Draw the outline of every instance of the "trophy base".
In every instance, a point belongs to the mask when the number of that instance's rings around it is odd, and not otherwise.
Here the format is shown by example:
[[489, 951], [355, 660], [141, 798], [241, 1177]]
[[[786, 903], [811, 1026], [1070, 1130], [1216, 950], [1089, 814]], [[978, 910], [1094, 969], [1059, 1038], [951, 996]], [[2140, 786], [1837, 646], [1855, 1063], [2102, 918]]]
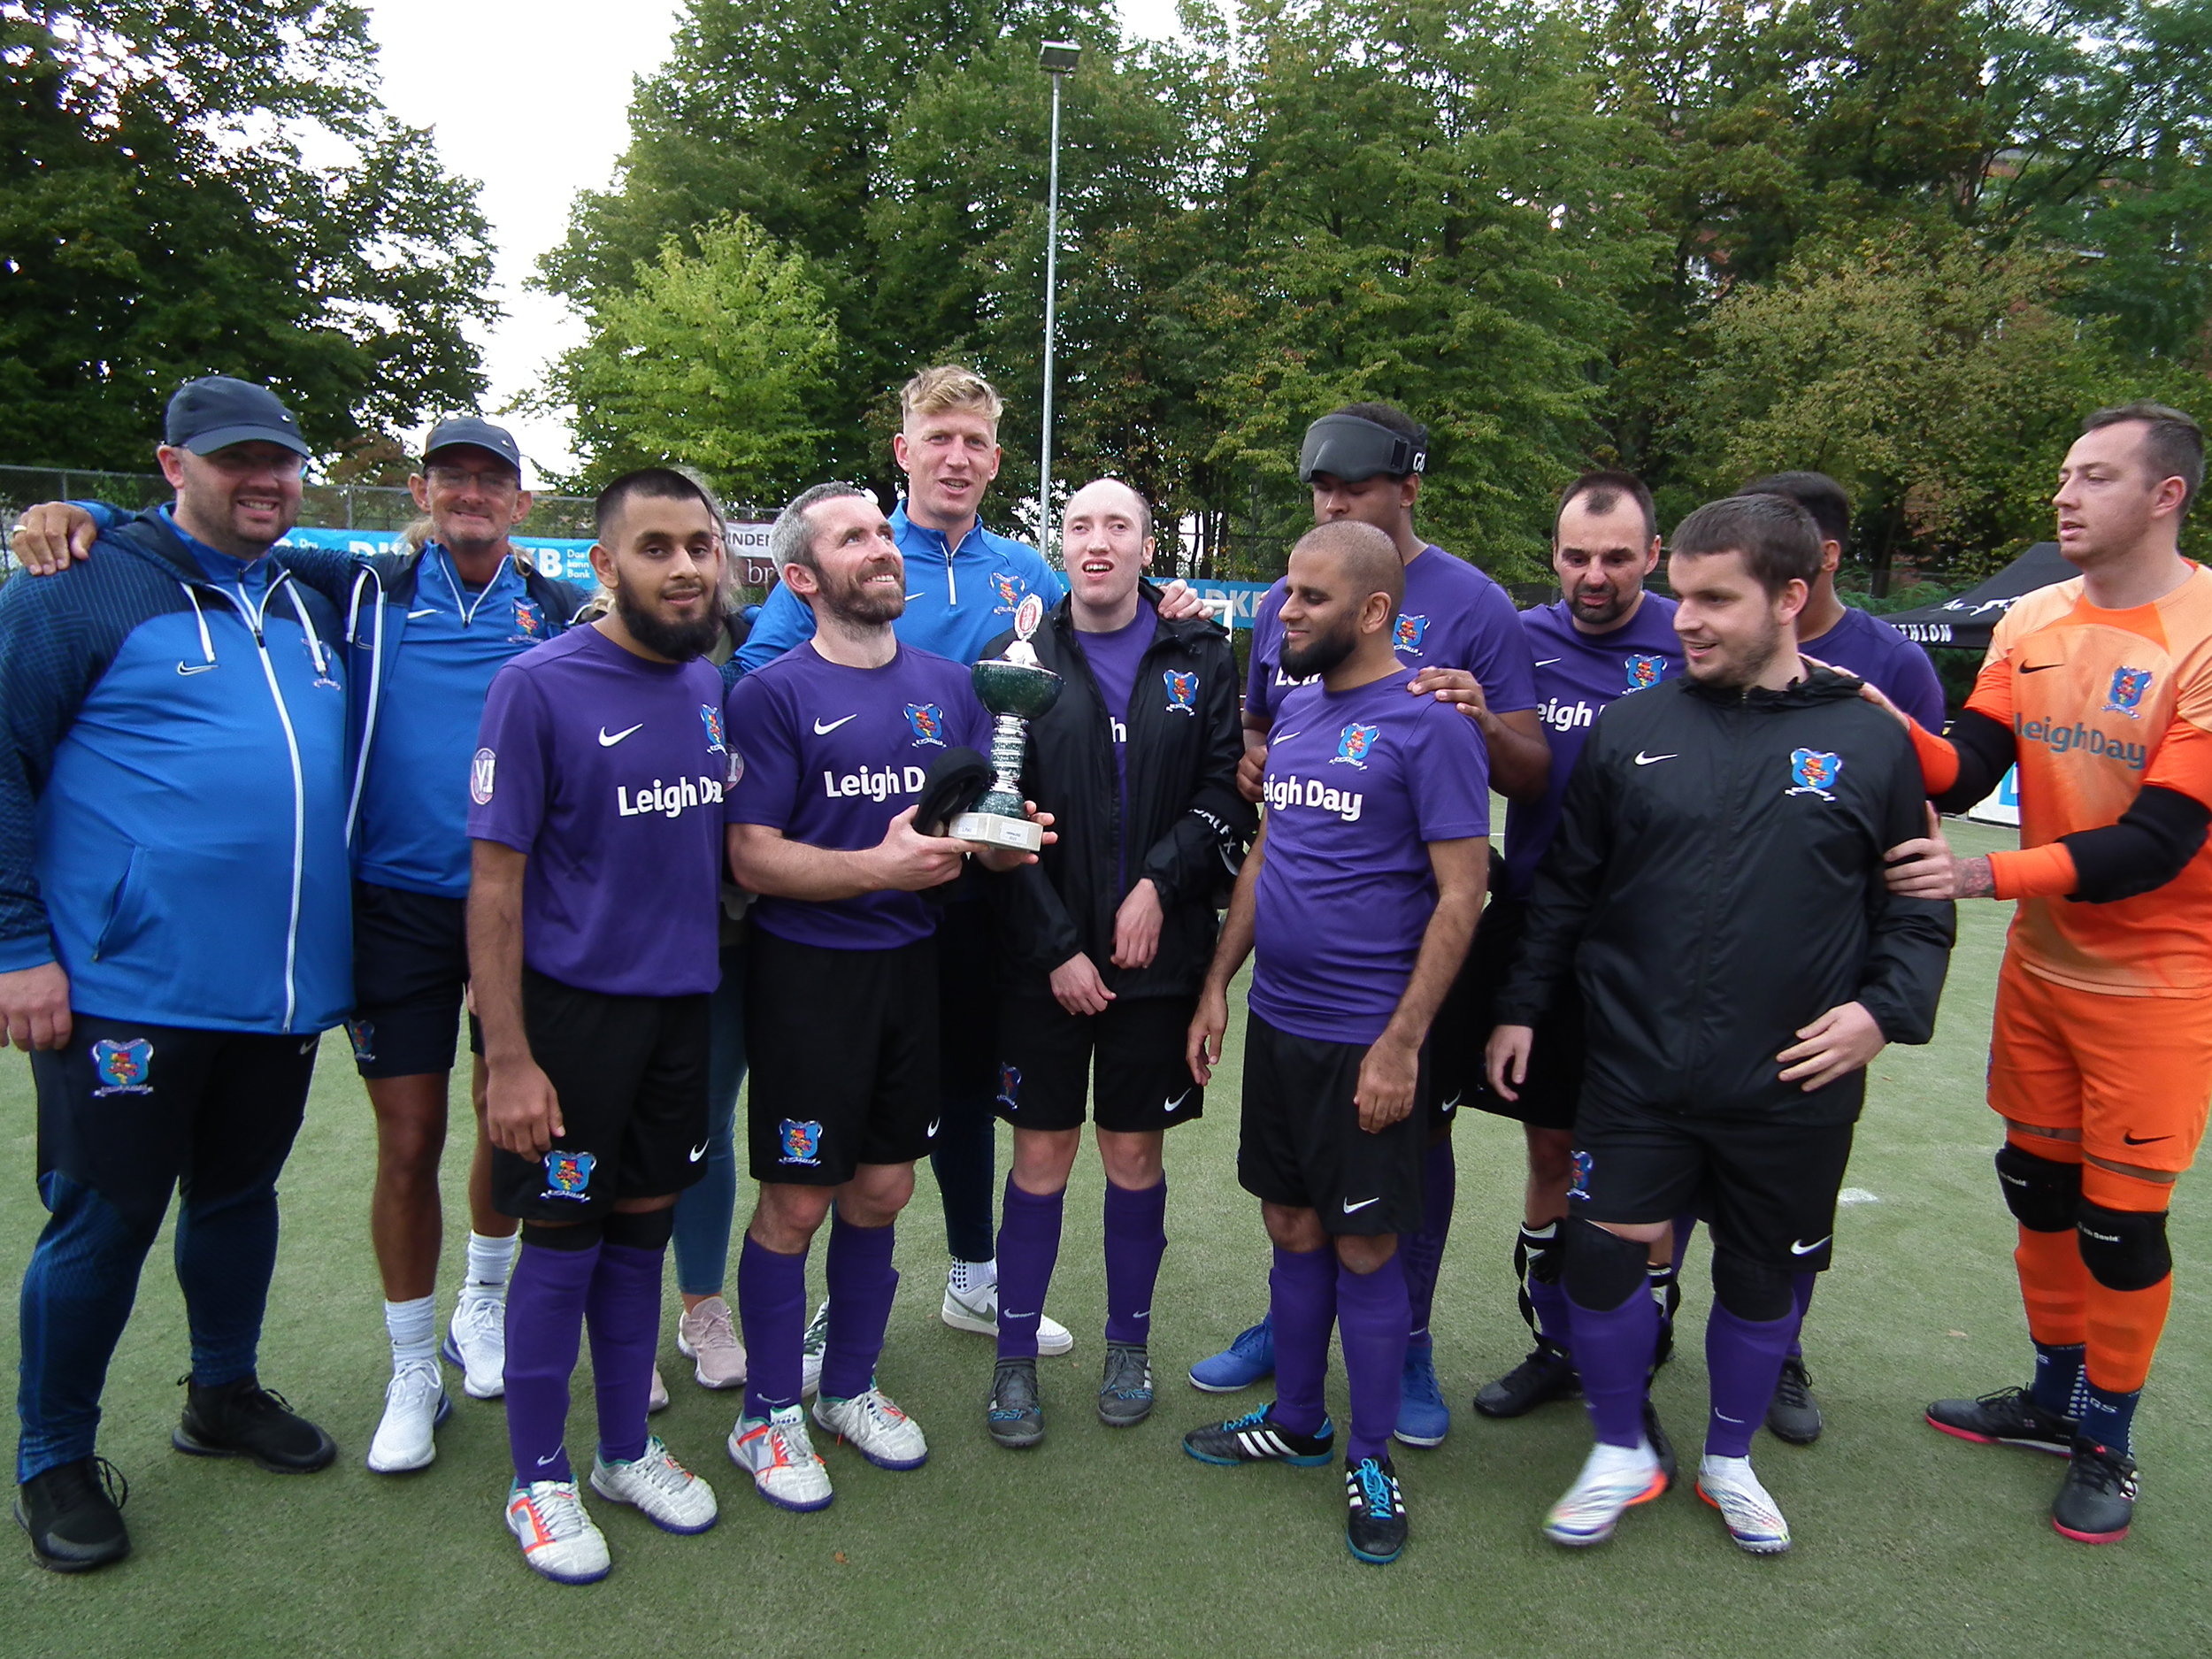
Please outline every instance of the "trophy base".
[[1042, 828], [1027, 818], [1014, 818], [990, 812], [971, 811], [957, 815], [949, 823], [947, 833], [949, 837], [983, 844], [1036, 852], [1042, 849]]

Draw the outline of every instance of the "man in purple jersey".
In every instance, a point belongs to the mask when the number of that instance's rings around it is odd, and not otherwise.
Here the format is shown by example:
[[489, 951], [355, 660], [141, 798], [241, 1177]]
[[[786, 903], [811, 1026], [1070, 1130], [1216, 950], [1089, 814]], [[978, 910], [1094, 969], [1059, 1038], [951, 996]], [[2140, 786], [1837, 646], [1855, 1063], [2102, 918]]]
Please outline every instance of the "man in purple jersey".
[[707, 1136], [708, 1000], [718, 979], [718, 920], [726, 787], [736, 760], [723, 732], [720, 675], [701, 655], [719, 636], [723, 547], [712, 506], [694, 481], [664, 468], [619, 477], [597, 498], [594, 572], [614, 602], [609, 614], [514, 659], [493, 679], [471, 775], [472, 862], [467, 926], [473, 999], [483, 1033], [495, 1201], [524, 1225], [506, 1307], [505, 1395], [514, 1475], [505, 1516], [530, 1567], [558, 1583], [591, 1583], [610, 1571], [608, 1546], [584, 1507], [563, 1441], [580, 1329], [588, 1311], [599, 1432], [591, 1486], [672, 1532], [703, 1532], [718, 1515], [712, 1488], [679, 1464], [647, 1425], [664, 1256], [678, 1192], [699, 1179]]
[[[1427, 458], [1427, 431], [1391, 405], [1361, 403], [1313, 422], [1302, 444], [1299, 476], [1312, 488], [1316, 522], [1365, 522], [1389, 535], [1403, 565], [1404, 601], [1390, 641], [1399, 660], [1418, 672], [1408, 693], [1457, 696], [1479, 726], [1494, 786], [1511, 801], [1541, 799], [1550, 763], [1532, 682], [1530, 651], [1509, 595], [1482, 571], [1426, 541], [1412, 525]], [[1457, 1109], [1481, 1078], [1481, 1054], [1471, 977], [1463, 973], [1437, 1022], [1429, 1148], [1425, 1169], [1426, 1224], [1399, 1254], [1409, 1284], [1413, 1322], [1398, 1438], [1411, 1446], [1435, 1447], [1448, 1432], [1449, 1415], [1434, 1372], [1428, 1317], [1455, 1196], [1455, 1169], [1448, 1136]], [[1284, 695], [1300, 682], [1280, 662], [1286, 584], [1279, 581], [1264, 597], [1256, 616], [1244, 717], [1247, 752], [1239, 780], [1248, 799], [1257, 801], [1266, 763], [1268, 734]], [[1240, 1333], [1229, 1348], [1191, 1367], [1192, 1384], [1207, 1392], [1232, 1392], [1263, 1379], [1272, 1370], [1271, 1331], [1264, 1320]]]
[[1256, 950], [1244, 1066], [1239, 1183], [1258, 1198], [1274, 1252], [1270, 1304], [1279, 1391], [1272, 1405], [1185, 1436], [1188, 1455], [1211, 1463], [1326, 1463], [1335, 1443], [1322, 1394], [1332, 1328], [1340, 1329], [1352, 1399], [1346, 1465], [1348, 1545], [1358, 1560], [1384, 1565], [1402, 1553], [1408, 1522], [1388, 1445], [1398, 1419], [1409, 1322], [1408, 1276], [1393, 1267], [1401, 1237], [1423, 1226], [1429, 1028], [1460, 969], [1482, 903], [1488, 857], [1488, 777], [1483, 747], [1465, 719], [1432, 699], [1407, 697], [1413, 674], [1392, 650], [1406, 576], [1390, 537], [1369, 525], [1334, 523], [1310, 531], [1293, 552], [1281, 617], [1281, 664], [1292, 675], [1319, 678], [1284, 699], [1272, 730], [1263, 792], [1270, 813], [1243, 868], [1188, 1037], [1191, 1073], [1202, 1087], [1220, 1056], [1231, 979]]
[[955, 880], [972, 851], [989, 868], [1009, 869], [1034, 856], [924, 833], [915, 817], [934, 763], [956, 748], [987, 745], [989, 724], [963, 665], [902, 643], [891, 626], [905, 610], [906, 570], [891, 524], [858, 487], [827, 483], [803, 492], [778, 518], [769, 546], [785, 585], [813, 611], [813, 637], [739, 680], [727, 697], [727, 722], [736, 741], [727, 847], [735, 879], [756, 894], [745, 1023], [752, 1046], [749, 1111], [751, 1171], [760, 1192], [740, 1257], [738, 1294], [750, 1373], [728, 1450], [769, 1503], [797, 1511], [824, 1509], [834, 1494], [802, 1413], [806, 1261], [812, 1238], [834, 1210], [826, 1265], [830, 1299], [814, 1419], [882, 1469], [912, 1470], [928, 1457], [924, 1434], [878, 1386], [875, 1376], [895, 1286], [894, 1226], [937, 1127], [939, 1010], [935, 909], [918, 895]]
[[[1552, 559], [1563, 597], [1520, 616], [1532, 646], [1541, 713], [1549, 730], [1553, 756], [1549, 786], [1540, 801], [1510, 804], [1506, 825], [1506, 888], [1493, 895], [1473, 955], [1482, 990], [1476, 1024], [1486, 1034], [1489, 1003], [1505, 980], [1519, 943], [1525, 905], [1536, 868], [1557, 826], [1564, 792], [1597, 714], [1618, 698], [1680, 673], [1681, 652], [1672, 627], [1673, 602], [1644, 590], [1662, 549], [1651, 495], [1640, 479], [1623, 472], [1596, 472], [1577, 480], [1563, 493], [1555, 518]], [[1515, 1417], [1576, 1390], [1555, 1246], [1571, 1175], [1572, 1127], [1581, 1082], [1582, 1011], [1578, 997], [1563, 993], [1551, 1010], [1529, 1075], [1517, 1088], [1501, 1092], [1479, 1081], [1471, 1092], [1471, 1104], [1523, 1124], [1528, 1157], [1524, 1218], [1513, 1255], [1521, 1309], [1536, 1336], [1536, 1348], [1521, 1365], [1477, 1393], [1474, 1408], [1486, 1417]], [[1649, 1425], [1655, 1446], [1664, 1442], [1655, 1422]]]

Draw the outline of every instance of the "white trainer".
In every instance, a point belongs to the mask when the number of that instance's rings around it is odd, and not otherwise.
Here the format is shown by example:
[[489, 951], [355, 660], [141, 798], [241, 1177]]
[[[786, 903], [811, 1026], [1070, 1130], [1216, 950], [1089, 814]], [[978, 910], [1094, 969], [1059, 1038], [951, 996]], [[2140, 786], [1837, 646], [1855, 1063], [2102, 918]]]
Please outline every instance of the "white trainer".
[[365, 1456], [370, 1471], [388, 1474], [412, 1471], [427, 1466], [435, 1459], [434, 1429], [449, 1417], [453, 1408], [434, 1361], [409, 1363], [394, 1375], [388, 1387], [385, 1410]]
[[[944, 1324], [954, 1329], [996, 1338], [1000, 1293], [996, 1279], [963, 1293], [949, 1279], [940, 1314]], [[1074, 1340], [1068, 1329], [1048, 1316], [1040, 1315], [1037, 1338], [1040, 1356], [1061, 1356], [1071, 1351]]]
[[796, 1511], [811, 1511], [827, 1508], [834, 1496], [826, 1465], [811, 1448], [803, 1409], [795, 1405], [778, 1409], [766, 1418], [741, 1417], [726, 1440], [731, 1460], [751, 1475], [758, 1494], [776, 1507]]
[[1659, 1497], [1666, 1490], [1666, 1479], [1655, 1452], [1647, 1441], [1632, 1449], [1600, 1443], [1594, 1447], [1574, 1484], [1550, 1510], [1542, 1526], [1543, 1534], [1555, 1543], [1572, 1548], [1598, 1544], [1611, 1536], [1625, 1509]]
[[666, 1409], [671, 1402], [670, 1395], [657, 1363], [653, 1367], [648, 1404], [649, 1416]]
[[483, 1294], [465, 1288], [457, 1303], [447, 1336], [440, 1349], [443, 1358], [464, 1371], [463, 1390], [472, 1399], [493, 1399], [503, 1395], [504, 1330], [504, 1294]]
[[643, 1453], [637, 1460], [611, 1463], [595, 1455], [589, 1483], [595, 1492], [612, 1502], [631, 1505], [664, 1531], [687, 1535], [700, 1533], [714, 1526], [718, 1517], [718, 1504], [710, 1484], [681, 1467], [657, 1435], [649, 1438]]
[[743, 1385], [747, 1378], [747, 1355], [735, 1332], [732, 1311], [724, 1297], [711, 1296], [680, 1317], [676, 1344], [681, 1356], [695, 1361], [695, 1379], [701, 1387], [719, 1390]]
[[826, 1298], [819, 1306], [803, 1337], [802, 1361], [802, 1399], [817, 1393], [826, 1346], [828, 1304]]
[[582, 1504], [577, 1482], [534, 1481], [526, 1488], [518, 1484], [511, 1488], [506, 1509], [506, 1524], [521, 1546], [526, 1563], [549, 1579], [564, 1584], [588, 1584], [606, 1578], [611, 1567], [607, 1542]]
[[1698, 1495], [1720, 1512], [1733, 1541], [1748, 1553], [1763, 1555], [1786, 1553], [1792, 1545], [1787, 1522], [1753, 1471], [1748, 1458], [1722, 1457], [1706, 1454], [1701, 1460], [1697, 1484]]
[[920, 1428], [879, 1388], [872, 1384], [866, 1391], [848, 1400], [834, 1401], [818, 1395], [813, 1409], [814, 1421], [849, 1442], [875, 1466], [894, 1471], [917, 1469], [927, 1461], [928, 1448]]

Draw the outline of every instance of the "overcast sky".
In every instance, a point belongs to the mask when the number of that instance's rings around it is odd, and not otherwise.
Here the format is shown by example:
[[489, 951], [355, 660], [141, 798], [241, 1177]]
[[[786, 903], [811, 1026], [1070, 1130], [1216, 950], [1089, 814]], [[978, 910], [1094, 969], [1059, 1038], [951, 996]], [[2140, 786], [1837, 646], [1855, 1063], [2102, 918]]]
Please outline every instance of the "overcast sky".
[[[373, 31], [381, 49], [384, 102], [411, 125], [433, 127], [448, 169], [482, 183], [481, 204], [499, 251], [497, 294], [506, 318], [481, 341], [491, 388], [487, 413], [537, 382], [545, 362], [581, 336], [581, 326], [561, 302], [523, 288], [538, 256], [563, 238], [576, 192], [606, 186], [627, 138], [627, 108], [634, 76], [654, 71], [664, 58], [678, 6], [670, 0], [632, 0], [618, 8], [549, 0], [370, 0]], [[531, 458], [558, 467], [569, 458], [566, 423], [518, 416], [505, 418]], [[1123, 0], [1122, 12], [1132, 32], [1162, 38], [1175, 32], [1174, 0]]]

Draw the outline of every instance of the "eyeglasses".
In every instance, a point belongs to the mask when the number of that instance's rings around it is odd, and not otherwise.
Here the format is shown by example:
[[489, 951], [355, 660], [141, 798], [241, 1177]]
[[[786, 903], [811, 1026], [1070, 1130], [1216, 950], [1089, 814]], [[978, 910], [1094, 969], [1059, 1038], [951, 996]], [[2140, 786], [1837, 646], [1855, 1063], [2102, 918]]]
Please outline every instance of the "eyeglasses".
[[426, 468], [425, 475], [428, 482], [442, 488], [458, 490], [473, 484], [490, 493], [516, 489], [519, 484], [518, 477], [511, 469], [501, 468], [473, 470], [434, 465]]

